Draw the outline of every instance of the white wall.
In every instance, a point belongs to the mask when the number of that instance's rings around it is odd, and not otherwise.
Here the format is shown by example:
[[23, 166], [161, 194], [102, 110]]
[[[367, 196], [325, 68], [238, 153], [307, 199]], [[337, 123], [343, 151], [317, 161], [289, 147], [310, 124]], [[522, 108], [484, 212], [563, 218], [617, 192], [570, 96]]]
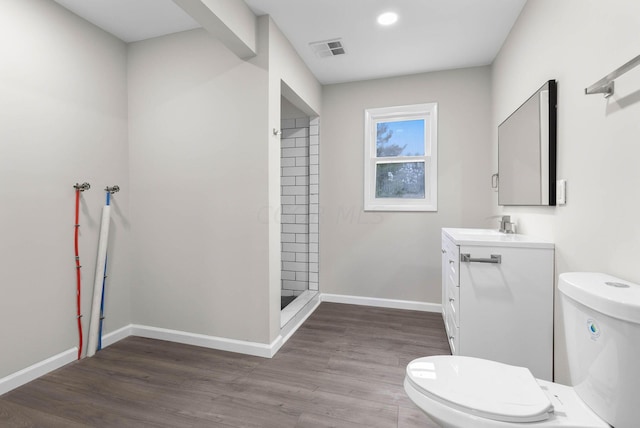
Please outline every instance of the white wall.
[[[548, 79], [558, 79], [558, 177], [567, 179], [567, 206], [539, 208], [527, 207], [495, 209], [496, 214], [509, 213], [516, 219], [520, 232], [553, 240], [556, 244], [556, 275], [569, 271], [602, 271], [640, 284], [640, 272], [637, 259], [640, 254], [640, 199], [637, 195], [640, 187], [640, 171], [638, 167], [640, 152], [640, 67], [617, 79], [615, 95], [606, 101], [601, 95], [584, 95], [584, 89], [640, 53], [640, 3], [635, 0], [613, 0], [605, 2], [593, 0], [535, 0], [527, 3], [493, 66], [493, 170], [497, 170], [497, 125]], [[568, 383], [563, 331], [556, 321], [556, 380]]]
[[0, 17], [0, 197], [0, 339], [1, 346], [0, 378], [77, 345], [73, 235], [75, 194], [73, 183], [87, 181], [93, 186], [82, 195], [80, 242], [80, 256], [82, 264], [84, 331], [88, 329], [101, 209], [105, 202], [104, 187], [118, 184], [123, 190], [114, 196], [111, 225], [111, 240], [107, 286], [105, 333], [130, 324], [129, 285], [130, 256], [128, 238], [129, 229], [126, 72], [126, 44], [67, 11], [53, 1], [43, 0], [2, 1]]
[[294, 105], [285, 98], [281, 96], [281, 120], [289, 119], [293, 119], [307, 117], [305, 113], [304, 113]]
[[129, 45], [128, 66], [132, 207], [134, 211], [132, 232], [136, 257], [133, 281], [133, 321], [141, 324], [240, 340], [269, 343], [268, 314], [268, 230], [266, 217], [268, 168], [267, 157], [268, 130], [267, 117], [268, 75], [261, 58], [248, 62], [240, 59], [204, 30], [198, 29], [135, 43]]
[[[490, 69], [486, 67], [473, 68], [352, 83], [323, 86], [323, 115], [321, 123], [320, 165], [320, 237], [321, 291], [325, 293], [439, 303], [441, 291], [441, 227], [483, 227], [491, 210], [490, 177], [491, 154], [490, 147], [491, 102], [490, 97]], [[438, 212], [430, 213], [402, 212], [363, 212], [364, 109], [371, 108], [434, 102], [438, 102], [439, 127], [438, 146], [439, 195]]]
[[263, 209], [268, 213], [269, 237], [269, 296], [268, 300], [270, 337], [273, 341], [280, 332], [281, 255], [280, 194], [280, 138], [272, 133], [273, 129], [281, 129], [281, 101], [284, 89], [288, 90], [285, 96], [307, 115], [312, 118], [321, 115], [321, 86], [298, 55], [290, 43], [268, 15], [258, 17], [258, 53], [268, 52], [269, 85], [268, 92], [268, 128], [265, 133], [269, 136], [268, 149], [268, 202]]
[[134, 250], [138, 258], [134, 271], [133, 318], [136, 323], [259, 343], [271, 343], [280, 332], [280, 140], [271, 131], [280, 128], [281, 81], [286, 81], [312, 111], [319, 111], [320, 86], [268, 15], [258, 18], [257, 56], [249, 61], [242, 60], [204, 30], [195, 30], [135, 43], [129, 46], [128, 69], [132, 196], [134, 211]]

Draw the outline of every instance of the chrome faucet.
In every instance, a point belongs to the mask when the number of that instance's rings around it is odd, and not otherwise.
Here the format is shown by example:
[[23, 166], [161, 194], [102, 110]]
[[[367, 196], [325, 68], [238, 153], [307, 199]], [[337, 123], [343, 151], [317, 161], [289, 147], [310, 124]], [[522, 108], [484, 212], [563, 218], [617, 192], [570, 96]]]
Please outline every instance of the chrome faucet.
[[515, 233], [515, 224], [511, 222], [510, 216], [508, 215], [504, 215], [506, 216], [502, 216], [502, 220], [500, 221], [500, 225], [499, 232], [506, 233]]

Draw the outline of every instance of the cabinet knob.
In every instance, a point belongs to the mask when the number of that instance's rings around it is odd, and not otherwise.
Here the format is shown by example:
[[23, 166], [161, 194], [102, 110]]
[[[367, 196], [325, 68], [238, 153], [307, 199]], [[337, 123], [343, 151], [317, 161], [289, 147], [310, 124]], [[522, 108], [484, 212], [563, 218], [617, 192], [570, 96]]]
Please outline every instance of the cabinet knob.
[[455, 338], [455, 336], [449, 336], [449, 339], [453, 341]]
[[451, 264], [455, 263], [455, 261], [453, 260], [449, 260], [450, 265]]
[[441, 249], [441, 251], [444, 255], [446, 252], [446, 250], [445, 249]]
[[453, 298], [449, 298], [449, 302], [453, 302], [456, 300]]

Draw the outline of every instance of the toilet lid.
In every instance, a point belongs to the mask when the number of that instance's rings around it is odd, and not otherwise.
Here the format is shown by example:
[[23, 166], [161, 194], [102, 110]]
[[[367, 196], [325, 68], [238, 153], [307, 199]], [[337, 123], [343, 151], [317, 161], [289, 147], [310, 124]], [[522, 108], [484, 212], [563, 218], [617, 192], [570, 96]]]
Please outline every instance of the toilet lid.
[[507, 422], [533, 422], [548, 419], [553, 410], [553, 406], [528, 369], [476, 358], [459, 356], [433, 356], [416, 359], [407, 365], [407, 378], [413, 386], [427, 396], [455, 409], [484, 418]]

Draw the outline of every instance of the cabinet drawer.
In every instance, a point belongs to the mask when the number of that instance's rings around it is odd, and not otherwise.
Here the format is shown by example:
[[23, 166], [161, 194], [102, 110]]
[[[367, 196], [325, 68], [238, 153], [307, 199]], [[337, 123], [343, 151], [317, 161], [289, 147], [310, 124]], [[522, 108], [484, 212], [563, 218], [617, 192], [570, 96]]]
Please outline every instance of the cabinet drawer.
[[447, 334], [447, 338], [449, 343], [452, 355], [458, 355], [459, 339], [459, 330], [452, 318], [452, 314], [448, 313], [445, 319], [445, 325]]
[[460, 327], [460, 314], [459, 310], [460, 304], [460, 288], [452, 285], [447, 287], [446, 302], [446, 310], [445, 312], [451, 316], [452, 322], [454, 322], [456, 327]]
[[459, 265], [460, 255], [459, 247], [447, 240], [446, 252], [447, 260], [446, 259], [447, 285], [451, 284], [459, 287]]

